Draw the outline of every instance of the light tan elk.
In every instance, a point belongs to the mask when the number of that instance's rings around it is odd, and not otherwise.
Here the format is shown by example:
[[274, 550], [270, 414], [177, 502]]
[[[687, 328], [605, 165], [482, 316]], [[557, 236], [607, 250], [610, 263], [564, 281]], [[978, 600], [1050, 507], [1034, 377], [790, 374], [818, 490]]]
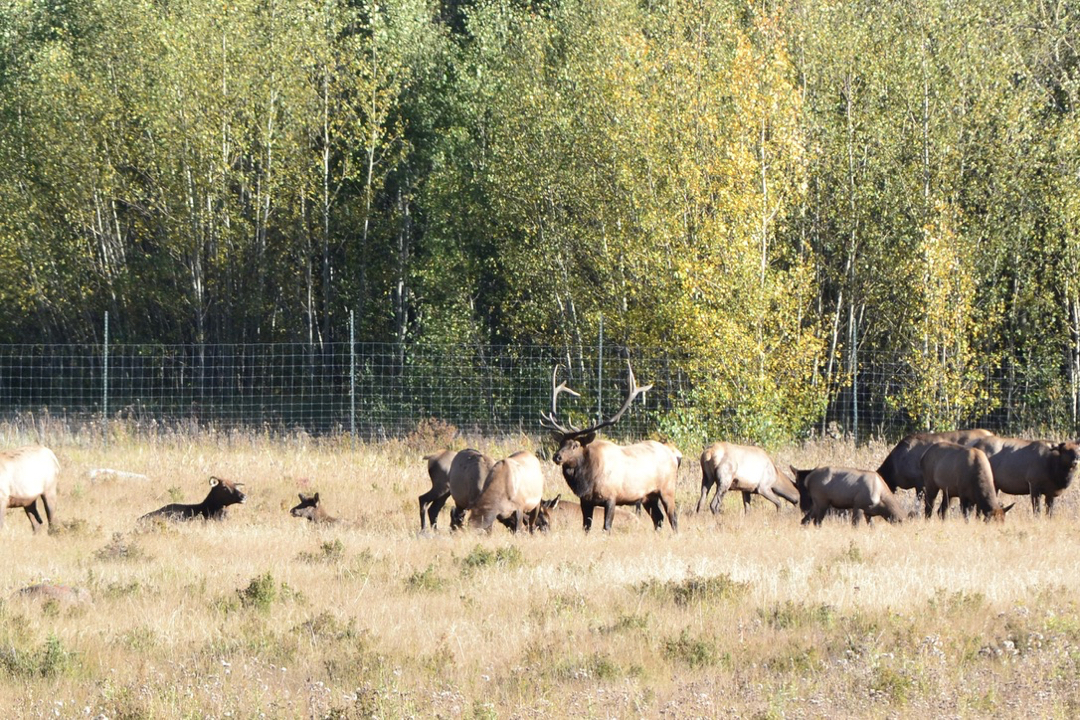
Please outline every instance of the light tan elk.
[[555, 368], [552, 378], [552, 402], [550, 414], [541, 413], [541, 425], [551, 430], [559, 447], [552, 460], [560, 467], [568, 486], [580, 499], [584, 530], [591, 529], [593, 511], [598, 506], [604, 507], [604, 530], [610, 531], [616, 505], [635, 505], [640, 501], [652, 517], [656, 530], [661, 527], [665, 513], [673, 531], [677, 531], [677, 517], [675, 495], [679, 458], [669, 446], [652, 440], [624, 446], [596, 438], [597, 430], [615, 425], [636, 398], [653, 386], [638, 387], [628, 361], [629, 386], [626, 400], [615, 415], [591, 427], [580, 429], [568, 423], [565, 427], [557, 421], [557, 398], [563, 392], [580, 396], [563, 383], [555, 385], [559, 367]]
[[744, 511], [749, 511], [752, 493], [757, 493], [774, 504], [779, 511], [781, 498], [792, 504], [799, 503], [799, 494], [793, 483], [779, 470], [765, 451], [756, 447], [717, 442], [703, 450], [700, 463], [702, 471], [701, 492], [695, 512], [699, 512], [713, 485], [717, 488], [709, 509], [715, 514], [719, 512], [724, 494], [730, 490], [742, 491]]
[[[530, 531], [539, 524], [538, 515], [546, 510], [541, 507], [544, 479], [539, 460], [531, 452], [519, 451], [496, 463], [487, 476], [482, 492], [470, 508], [469, 523], [471, 528], [490, 532], [493, 522], [498, 519], [515, 533], [527, 523]], [[549, 525], [551, 521], [545, 521], [543, 525]]]
[[56, 508], [59, 464], [52, 451], [42, 446], [26, 446], [0, 454], [0, 529], [4, 524], [4, 515], [7, 508], [22, 507], [35, 533], [44, 525], [37, 508], [37, 499], [41, 499], [51, 529]]
[[815, 469], [799, 470], [792, 466], [791, 469], [796, 478], [795, 484], [800, 495], [800, 507], [805, 513], [801, 524], [807, 524], [812, 520], [815, 525], [820, 525], [829, 510], [852, 510], [852, 525], [856, 525], [863, 516], [869, 525], [873, 516], [881, 516], [892, 522], [902, 522], [901, 508], [898, 501], [878, 473], [850, 468], [824, 466]]

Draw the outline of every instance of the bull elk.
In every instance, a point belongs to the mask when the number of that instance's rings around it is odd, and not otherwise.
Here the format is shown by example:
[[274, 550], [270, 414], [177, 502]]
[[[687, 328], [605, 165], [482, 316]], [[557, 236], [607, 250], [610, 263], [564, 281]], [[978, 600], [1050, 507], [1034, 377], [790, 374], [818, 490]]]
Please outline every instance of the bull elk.
[[561, 467], [563, 476], [570, 488], [580, 499], [584, 530], [591, 529], [593, 511], [598, 506], [604, 507], [604, 530], [610, 531], [616, 506], [642, 503], [652, 518], [656, 529], [661, 528], [665, 513], [674, 532], [678, 530], [675, 495], [680, 456], [669, 446], [655, 441], [646, 441], [624, 446], [596, 438], [598, 430], [615, 425], [636, 398], [652, 388], [652, 384], [638, 388], [631, 366], [628, 361], [628, 393], [623, 405], [615, 415], [588, 428], [580, 429], [569, 423], [563, 425], [557, 421], [557, 399], [562, 392], [581, 397], [578, 393], [567, 387], [565, 382], [556, 385], [559, 366], [555, 367], [552, 377], [551, 413], [541, 413], [541, 425], [550, 430], [559, 446], [552, 460]]

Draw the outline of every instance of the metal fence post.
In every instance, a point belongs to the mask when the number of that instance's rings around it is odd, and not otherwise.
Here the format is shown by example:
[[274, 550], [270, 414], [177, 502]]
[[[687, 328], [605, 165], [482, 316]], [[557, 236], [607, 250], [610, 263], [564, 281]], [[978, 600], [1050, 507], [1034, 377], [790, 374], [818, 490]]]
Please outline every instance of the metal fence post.
[[108, 376], [109, 366], [109, 313], [105, 310], [104, 319], [103, 365], [103, 390], [102, 413], [104, 436], [105, 443], [108, 444], [108, 394], [109, 380]]
[[355, 351], [355, 331], [354, 312], [350, 310], [349, 332], [350, 342], [350, 433], [355, 444], [356, 437], [356, 381], [355, 368], [356, 364]]
[[599, 423], [603, 421], [602, 397], [603, 359], [604, 329], [603, 316], [601, 313], [599, 321], [598, 358], [598, 372], [597, 395], [598, 401], [596, 422]]

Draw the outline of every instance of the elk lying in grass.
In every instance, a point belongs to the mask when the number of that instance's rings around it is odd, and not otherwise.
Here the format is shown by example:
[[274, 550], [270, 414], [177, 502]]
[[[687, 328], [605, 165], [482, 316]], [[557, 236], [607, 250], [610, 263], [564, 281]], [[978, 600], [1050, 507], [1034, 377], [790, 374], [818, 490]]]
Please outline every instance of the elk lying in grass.
[[1080, 466], [1080, 446], [1076, 442], [1052, 443], [1009, 438], [987, 437], [975, 441], [972, 446], [981, 450], [987, 455], [993, 474], [994, 485], [998, 491], [1013, 495], [1030, 495], [1033, 513], [1041, 514], [1041, 499], [1045, 497], [1047, 514], [1052, 514], [1055, 499], [1071, 485]]
[[695, 512], [699, 512], [711, 488], [716, 487], [715, 495], [709, 507], [714, 514], [719, 512], [724, 494], [729, 490], [742, 491], [744, 511], [749, 511], [752, 493], [757, 493], [774, 504], [779, 511], [781, 498], [793, 504], [799, 503], [799, 494], [793, 483], [778, 469], [765, 451], [756, 447], [717, 442], [705, 449], [701, 456], [702, 481], [701, 491]]
[[653, 386], [637, 387], [632, 369], [628, 363], [629, 388], [626, 400], [615, 415], [589, 428], [579, 429], [568, 423], [565, 427], [557, 421], [557, 397], [563, 392], [579, 396], [564, 383], [555, 386], [558, 368], [554, 371], [552, 381], [552, 404], [550, 414], [541, 413], [542, 425], [551, 430], [560, 446], [552, 459], [561, 469], [568, 486], [580, 498], [584, 530], [591, 529], [593, 511], [598, 506], [604, 507], [604, 529], [610, 531], [616, 505], [633, 505], [641, 501], [652, 518], [656, 529], [661, 528], [665, 513], [674, 531], [678, 531], [675, 492], [680, 457], [667, 445], [652, 440], [624, 446], [596, 438], [597, 431], [615, 424], [630, 406], [634, 399]]
[[524, 526], [527, 517], [530, 530], [541, 522], [538, 517], [542, 511], [541, 504], [544, 480], [539, 460], [531, 452], [519, 451], [494, 464], [487, 477], [480, 495], [470, 507], [469, 523], [472, 528], [490, 532], [493, 522], [498, 519], [515, 533]]
[[290, 514], [294, 517], [304, 518], [316, 524], [336, 524], [340, 522], [339, 518], [332, 516], [326, 512], [321, 503], [319, 492], [316, 492], [312, 495], [306, 495], [302, 493], [298, 493], [300, 502], [290, 510]]
[[805, 525], [812, 520], [818, 526], [830, 509], [852, 510], [852, 523], [857, 525], [861, 517], [865, 517], [869, 525], [873, 516], [881, 516], [892, 522], [901, 522], [902, 516], [899, 502], [877, 472], [835, 467], [821, 467], [810, 470], [800, 470], [790, 467], [796, 478], [795, 484], [800, 496], [800, 507], [805, 514], [801, 522]]
[[53, 524], [58, 486], [59, 463], [51, 450], [42, 446], [25, 446], [0, 454], [0, 529], [4, 524], [4, 516], [8, 507], [23, 507], [35, 534], [44, 524], [37, 508], [37, 499], [41, 499], [50, 528]]
[[140, 522], [157, 519], [172, 521], [185, 521], [200, 518], [207, 520], [221, 520], [225, 518], [227, 506], [245, 502], [246, 496], [242, 489], [244, 483], [236, 483], [213, 476], [209, 480], [210, 490], [203, 502], [196, 504], [187, 504], [173, 503], [139, 517]]
[[972, 429], [955, 431], [934, 433], [920, 433], [907, 436], [892, 449], [877, 471], [892, 492], [899, 488], [916, 490], [918, 496], [922, 496], [924, 483], [921, 462], [923, 454], [930, 445], [939, 442], [951, 442], [963, 445], [972, 445], [976, 440], [994, 436], [990, 431], [982, 429]]
[[925, 486], [925, 517], [930, 519], [933, 509], [933, 504], [939, 492], [943, 494], [939, 514], [944, 521], [950, 500], [954, 497], [959, 498], [963, 516], [968, 518], [973, 507], [987, 520], [1004, 521], [1006, 512], [1014, 506], [1003, 508], [997, 499], [990, 462], [982, 450], [950, 442], [940, 442], [929, 445], [923, 454], [921, 463]]
[[447, 499], [451, 496], [450, 479], [451, 466], [457, 453], [450, 450], [444, 450], [437, 453], [424, 456], [424, 460], [427, 461], [428, 472], [431, 482], [431, 489], [418, 497], [420, 509], [421, 531], [425, 531], [430, 523], [431, 530], [436, 529], [437, 518]]

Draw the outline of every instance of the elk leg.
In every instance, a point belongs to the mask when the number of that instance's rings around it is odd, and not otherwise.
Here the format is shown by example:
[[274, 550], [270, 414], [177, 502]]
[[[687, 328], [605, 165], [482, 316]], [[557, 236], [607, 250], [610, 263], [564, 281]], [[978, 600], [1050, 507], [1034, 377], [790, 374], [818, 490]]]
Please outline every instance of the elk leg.
[[1039, 494], [1035, 491], [1031, 491], [1031, 501], [1033, 513], [1035, 515], [1040, 515], [1042, 510], [1040, 501], [1041, 499]]
[[592, 523], [594, 507], [594, 503], [583, 500], [581, 502], [581, 506], [583, 521], [583, 528], [586, 533], [590, 531]]
[[[742, 498], [743, 504], [744, 514], [749, 512], [750, 510], [752, 495], [749, 491], [742, 491]], [[776, 503], [777, 507], [779, 507], [779, 503]]]
[[611, 527], [614, 516], [615, 508], [615, 503], [613, 499], [608, 499], [604, 505], [604, 529], [606, 532], [611, 530]]
[[938, 493], [937, 486], [926, 487], [923, 496], [923, 500], [925, 512], [925, 519], [931, 519], [933, 512], [933, 505]]
[[37, 509], [37, 501], [35, 500], [28, 505], [24, 506], [24, 510], [31, 523], [32, 530], [36, 535], [43, 523]]
[[[775, 494], [771, 488], [759, 488], [759, 494], [773, 504], [779, 512], [781, 508], [780, 498]], [[749, 509], [749, 504], [750, 492], [743, 492], [744, 504], [747, 510]]]
[[1046, 508], [1046, 512], [1048, 517], [1053, 516], [1054, 500], [1055, 500], [1054, 496], [1050, 495], [1045, 495]]
[[700, 513], [701, 509], [707, 498], [709, 491], [711, 490], [714, 483], [703, 473], [700, 496], [694, 513]]
[[523, 512], [519, 509], [515, 509], [513, 517], [513, 525], [511, 529], [512, 534], [517, 534], [522, 526], [523, 520]]
[[50, 531], [52, 530], [53, 522], [53, 518], [56, 506], [56, 497], [55, 493], [46, 493], [41, 496], [42, 503], [48, 522]]
[[945, 521], [950, 499], [951, 499], [949, 493], [946, 491], [942, 491], [942, 499], [939, 508], [939, 515], [941, 520]]
[[814, 508], [813, 513], [813, 521], [816, 526], [820, 526], [823, 520], [829, 509], [828, 505], [818, 508]]
[[859, 508], [852, 508], [852, 523], [853, 527], [857, 527], [861, 518], [864, 516], [864, 511]]
[[[678, 532], [678, 521], [674, 493], [669, 497], [661, 494], [659, 499], [671, 525], [673, 532]], [[659, 529], [659, 522], [656, 527]]]
[[451, 530], [458, 530], [463, 528], [466, 510], [455, 506], [451, 511]]
[[418, 497], [420, 507], [421, 525], [421, 530], [425, 530], [429, 524], [432, 529], [436, 527], [438, 515], [450, 496], [449, 492], [440, 495], [434, 489]]
[[644, 501], [644, 505], [648, 511], [651, 518], [652, 518], [655, 530], [659, 530], [662, 526], [663, 520], [663, 513], [661, 512], [659, 498], [654, 495], [649, 497]]

